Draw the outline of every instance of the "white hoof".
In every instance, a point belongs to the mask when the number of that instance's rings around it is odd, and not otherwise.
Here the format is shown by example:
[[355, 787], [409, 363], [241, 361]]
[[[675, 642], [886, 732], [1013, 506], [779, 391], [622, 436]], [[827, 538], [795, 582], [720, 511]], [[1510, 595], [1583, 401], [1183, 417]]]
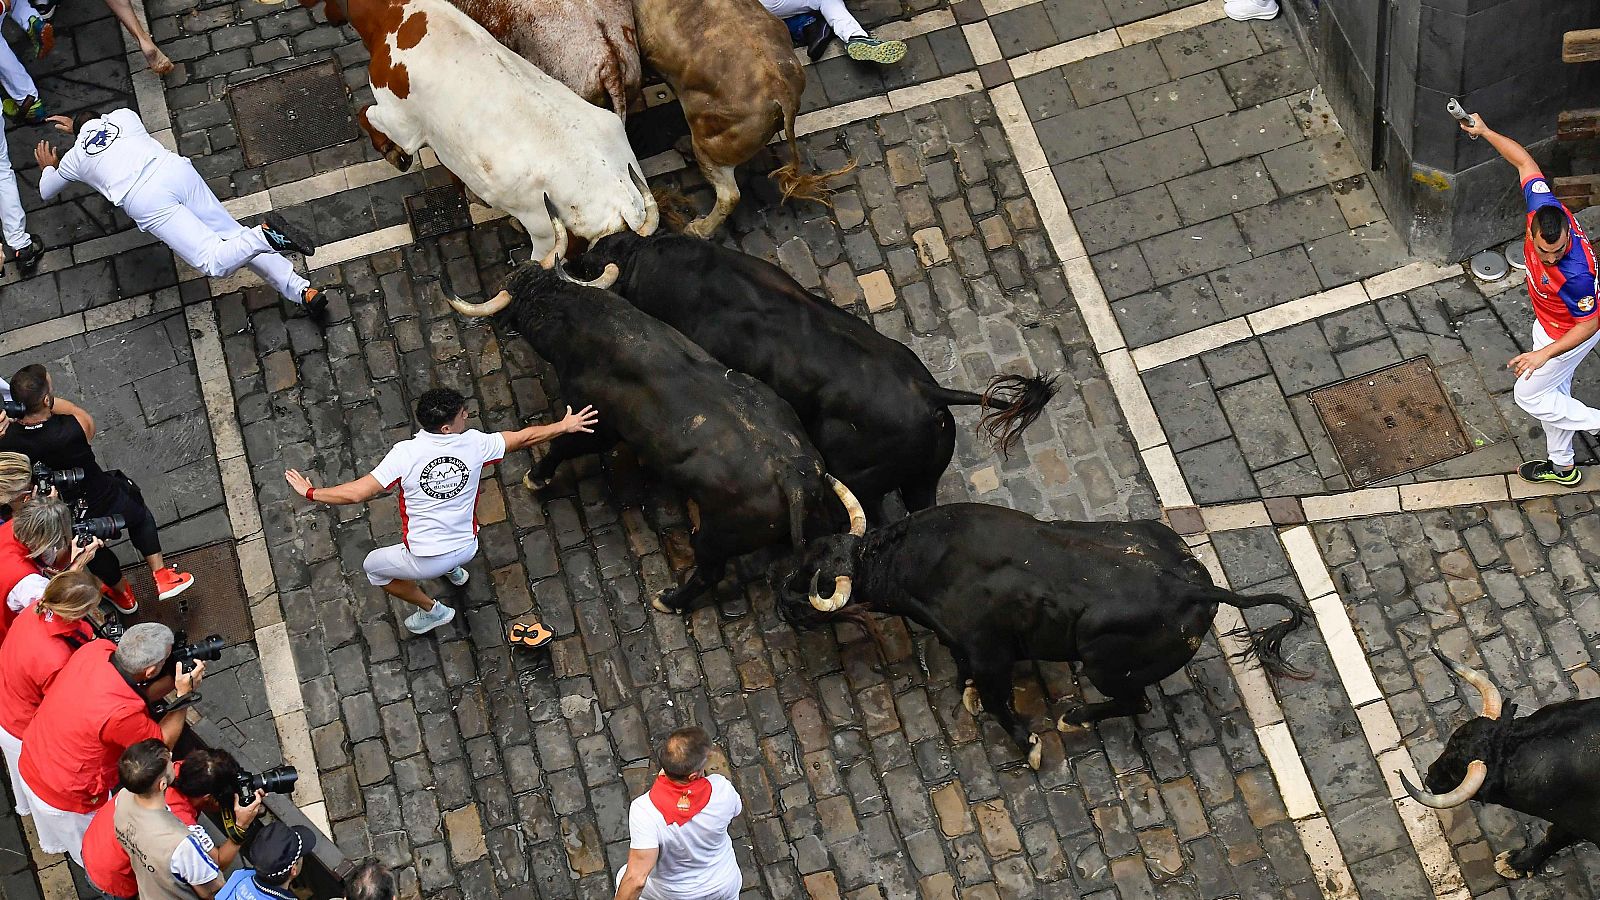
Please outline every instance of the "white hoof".
[[525, 488], [531, 491], [538, 491], [548, 487], [554, 479], [534, 480], [532, 470], [524, 475], [522, 482]]
[[1072, 733], [1086, 731], [1091, 727], [1085, 724], [1068, 722], [1064, 716], [1058, 719], [1057, 726], [1058, 731], [1064, 733]]
[[1495, 858], [1494, 868], [1501, 876], [1509, 880], [1517, 880], [1527, 877], [1527, 873], [1522, 872], [1512, 867], [1509, 863], [1509, 859], [1513, 851], [1508, 850], [1501, 853]]
[[1027, 762], [1030, 768], [1035, 771], [1039, 770], [1042, 763], [1042, 744], [1038, 735], [1034, 734], [1030, 734], [1030, 749], [1027, 755]]
[[981, 700], [977, 689], [969, 684], [963, 691], [962, 700], [963, 706], [970, 715], [975, 718], [981, 714], [982, 708]]
[[661, 598], [665, 591], [652, 597], [650, 601], [652, 608], [661, 613], [671, 615], [676, 615], [677, 611], [662, 602]]

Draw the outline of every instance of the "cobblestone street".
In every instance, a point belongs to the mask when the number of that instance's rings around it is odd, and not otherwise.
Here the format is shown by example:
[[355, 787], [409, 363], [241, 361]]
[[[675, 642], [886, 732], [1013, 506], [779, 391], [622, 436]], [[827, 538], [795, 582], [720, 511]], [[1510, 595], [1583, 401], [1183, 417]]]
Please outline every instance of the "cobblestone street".
[[[1269, 678], [1229, 632], [1275, 623], [1280, 611], [1223, 609], [1192, 662], [1153, 689], [1149, 713], [1063, 734], [1051, 714], [1096, 694], [1063, 664], [1019, 665], [1017, 705], [1044, 741], [1043, 765], [1032, 771], [991, 716], [969, 716], [951, 655], [927, 630], [878, 616], [881, 642], [853, 624], [800, 630], [779, 619], [769, 579], [784, 560], [749, 557], [687, 618], [653, 613], [646, 600], [691, 567], [688, 511], [624, 449], [569, 463], [543, 492], [522, 487], [528, 454], [513, 454], [484, 477], [470, 582], [441, 597], [461, 610], [454, 624], [417, 638], [399, 623], [408, 611], [366, 582], [363, 556], [401, 536], [396, 502], [314, 507], [289, 491], [283, 471], [298, 467], [321, 487], [360, 477], [414, 430], [414, 400], [434, 385], [467, 393], [473, 427], [511, 430], [581, 405], [519, 336], [453, 313], [446, 296], [491, 297], [529, 246], [520, 228], [478, 205], [470, 229], [418, 239], [405, 200], [451, 180], [430, 158], [402, 175], [362, 138], [266, 165], [247, 166], [230, 93], [242, 82], [333, 58], [357, 109], [371, 101], [365, 52], [353, 33], [294, 3], [146, 1], [143, 12], [177, 69], [157, 79], [108, 18], [57, 20], [62, 43], [41, 82], [56, 111], [135, 105], [152, 133], [187, 155], [241, 222], [276, 212], [317, 235], [312, 283], [343, 286], [323, 331], [248, 275], [206, 280], [82, 189], [29, 215], [49, 251], [40, 277], [0, 279], [0, 376], [37, 361], [99, 421], [101, 456], [146, 486], [170, 553], [234, 537], [254, 634], [207, 676], [200, 712], [258, 758], [301, 767], [294, 803], [352, 859], [375, 857], [396, 868], [407, 900], [610, 898], [628, 851], [628, 805], [654, 778], [653, 745], [677, 726], [704, 725], [745, 804], [733, 830], [748, 900], [1267, 898], [1600, 898], [1600, 849], [1565, 850], [1537, 877], [1507, 882], [1492, 861], [1542, 836], [1537, 820], [1479, 803], [1436, 814], [1407, 798], [1394, 773], [1425, 771], [1478, 702], [1432, 655], [1433, 648], [1488, 671], [1524, 714], [1545, 703], [1600, 695], [1600, 514], [1585, 487], [1554, 497], [1505, 475], [1543, 452], [1542, 435], [1513, 402], [1506, 360], [1528, 346], [1531, 315], [1521, 283], [1480, 284], [1461, 268], [1411, 257], [1319, 87], [1289, 21], [1228, 21], [1219, 0], [861, 0], [862, 21], [912, 48], [902, 66], [868, 69], [836, 52], [808, 66], [799, 150], [813, 170], [842, 169], [830, 205], [780, 202], [766, 154], [738, 173], [744, 200], [714, 239], [780, 265], [805, 287], [912, 348], [944, 387], [981, 391], [995, 373], [1055, 375], [1060, 393], [1007, 456], [975, 435], [976, 411], [957, 407], [957, 453], [938, 493], [1058, 519], [1165, 519], [1233, 590], [1305, 599], [1313, 613], [1283, 647], [1309, 679]], [[1454, 458], [1385, 479], [1352, 478], [1310, 392], [1416, 357], [1428, 359], [1471, 445]], [[707, 208], [713, 194], [683, 151], [683, 118], [668, 101], [628, 122], [652, 186]], [[17, 820], [0, 815], [0, 896], [75, 897], [60, 858], [29, 859]], [[37, 202], [36, 127], [11, 129], [10, 156]], [[512, 649], [506, 626], [539, 619], [557, 634], [549, 650]], [[1593, 365], [1579, 372], [1578, 396], [1600, 389]]]

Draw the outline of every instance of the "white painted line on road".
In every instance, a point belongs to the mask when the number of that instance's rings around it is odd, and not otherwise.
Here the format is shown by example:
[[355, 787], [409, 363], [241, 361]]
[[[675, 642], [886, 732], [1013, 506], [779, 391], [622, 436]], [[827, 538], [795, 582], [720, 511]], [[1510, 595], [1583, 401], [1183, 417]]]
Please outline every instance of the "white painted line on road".
[[1354, 633], [1341, 599], [1337, 593], [1315, 598], [1310, 605], [1315, 614], [1326, 645], [1353, 709], [1383, 699], [1365, 653]]
[[[849, 124], [864, 119], [887, 114], [893, 111], [887, 96], [873, 96], [859, 100], [802, 114], [797, 117], [795, 126], [799, 136]], [[780, 134], [774, 136], [773, 142], [780, 141], [784, 138]]]
[[1425, 261], [1417, 261], [1390, 271], [1373, 276], [1362, 282], [1364, 290], [1372, 300], [1378, 300], [1461, 275], [1464, 271], [1463, 265], [1456, 263], [1441, 266]]
[[1048, 161], [1031, 120], [1021, 99], [1019, 90], [1014, 82], [1008, 82], [988, 92], [1002, 127], [1011, 145], [1015, 162], [1025, 176], [1037, 170], [1047, 169]]
[[892, 110], [901, 112], [965, 94], [981, 91], [983, 87], [979, 75], [974, 71], [959, 74], [890, 91], [888, 97]]
[[1370, 299], [1360, 283], [1352, 283], [1283, 303], [1250, 314], [1246, 317], [1252, 330], [1259, 335], [1286, 328], [1317, 318], [1367, 303]]
[[1510, 496], [1506, 475], [1496, 475], [1425, 482], [1399, 486], [1402, 509], [1408, 511], [1435, 509], [1508, 500]]
[[1270, 526], [1271, 521], [1264, 504], [1260, 500], [1206, 507], [1200, 509], [1207, 531], [1218, 531], [1237, 530], [1254, 527]]
[[1282, 532], [1280, 536], [1287, 558], [1294, 570], [1302, 589], [1308, 597], [1318, 597], [1337, 592], [1335, 586], [1315, 543], [1315, 539], [1309, 528], [1300, 527]]
[[1194, 506], [1192, 496], [1172, 451], [1168, 445], [1164, 444], [1141, 451], [1141, 457], [1163, 508]]
[[987, 20], [963, 25], [963, 32], [973, 56], [975, 65], [980, 66], [1001, 60], [1003, 56]]
[[1224, 0], [1208, 0], [1204, 2], [1119, 27], [1116, 32], [1125, 46], [1150, 40], [1196, 27], [1225, 18]]
[[1127, 350], [1119, 349], [1102, 355], [1102, 362], [1114, 392], [1123, 408], [1124, 414], [1137, 448], [1141, 450], [1167, 443], [1165, 434], [1137, 370]]
[[1107, 30], [1012, 58], [1010, 64], [1014, 77], [1021, 78], [1066, 65], [1122, 48], [1124, 44], [1115, 30]]
[[1135, 349], [1132, 353], [1134, 360], [1140, 371], [1145, 371], [1180, 360], [1190, 358], [1221, 347], [1253, 337], [1253, 332], [1244, 318], [1240, 317], [1205, 327]]
[[1302, 499], [1302, 504], [1307, 520], [1314, 522], [1400, 512], [1399, 494], [1395, 487], [1356, 490], [1330, 495], [1309, 496]]

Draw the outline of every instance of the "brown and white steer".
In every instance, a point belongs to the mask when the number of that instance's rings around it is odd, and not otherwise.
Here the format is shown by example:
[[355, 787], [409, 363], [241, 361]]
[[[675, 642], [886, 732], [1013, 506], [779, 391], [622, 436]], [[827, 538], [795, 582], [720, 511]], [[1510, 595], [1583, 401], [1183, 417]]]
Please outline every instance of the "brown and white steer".
[[640, 100], [641, 68], [631, 0], [451, 0], [505, 45], [594, 105], [609, 107], [621, 117]]
[[787, 200], [792, 197], [820, 201], [827, 197], [826, 179], [832, 174], [802, 174], [793, 127], [806, 77], [794, 51], [787, 27], [756, 0], [634, 0], [642, 59], [665, 78], [676, 93], [689, 125], [695, 160], [717, 193], [713, 210], [690, 223], [686, 230], [701, 238], [713, 233], [741, 199], [734, 175], [735, 167], [751, 159], [781, 129], [787, 132], [792, 161], [771, 173]]
[[535, 258], [545, 257], [557, 244], [557, 217], [569, 232], [591, 240], [629, 228], [648, 235], [655, 225], [655, 204], [625, 134], [621, 118], [591, 104], [511, 50], [447, 0], [299, 0], [308, 8], [324, 2], [330, 22], [350, 21], [370, 54], [369, 71], [375, 102], [361, 111], [358, 118], [378, 150], [402, 172], [423, 146], [431, 146], [441, 162], [478, 199], [511, 215], [528, 232]]

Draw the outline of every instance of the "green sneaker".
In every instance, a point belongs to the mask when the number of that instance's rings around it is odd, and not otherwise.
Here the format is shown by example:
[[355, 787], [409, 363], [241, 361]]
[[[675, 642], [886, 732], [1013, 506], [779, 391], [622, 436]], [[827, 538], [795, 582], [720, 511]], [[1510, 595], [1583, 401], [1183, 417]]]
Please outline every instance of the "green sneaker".
[[48, 113], [43, 103], [38, 97], [30, 96], [19, 102], [7, 97], [0, 105], [0, 112], [12, 123], [18, 125], [36, 125], [41, 123], [47, 118]]
[[847, 42], [847, 55], [853, 60], [874, 62], [887, 65], [900, 62], [907, 54], [907, 45], [901, 40], [880, 40], [869, 36], [854, 38]]
[[46, 56], [52, 51], [55, 41], [53, 25], [38, 16], [34, 16], [29, 19], [25, 29], [33, 48], [36, 58], [42, 58]]
[[1569, 467], [1564, 470], [1559, 470], [1548, 460], [1536, 460], [1523, 463], [1519, 468], [1518, 475], [1525, 481], [1536, 484], [1551, 483], [1569, 487], [1577, 486], [1582, 480], [1583, 474], [1581, 469], [1575, 466]]

